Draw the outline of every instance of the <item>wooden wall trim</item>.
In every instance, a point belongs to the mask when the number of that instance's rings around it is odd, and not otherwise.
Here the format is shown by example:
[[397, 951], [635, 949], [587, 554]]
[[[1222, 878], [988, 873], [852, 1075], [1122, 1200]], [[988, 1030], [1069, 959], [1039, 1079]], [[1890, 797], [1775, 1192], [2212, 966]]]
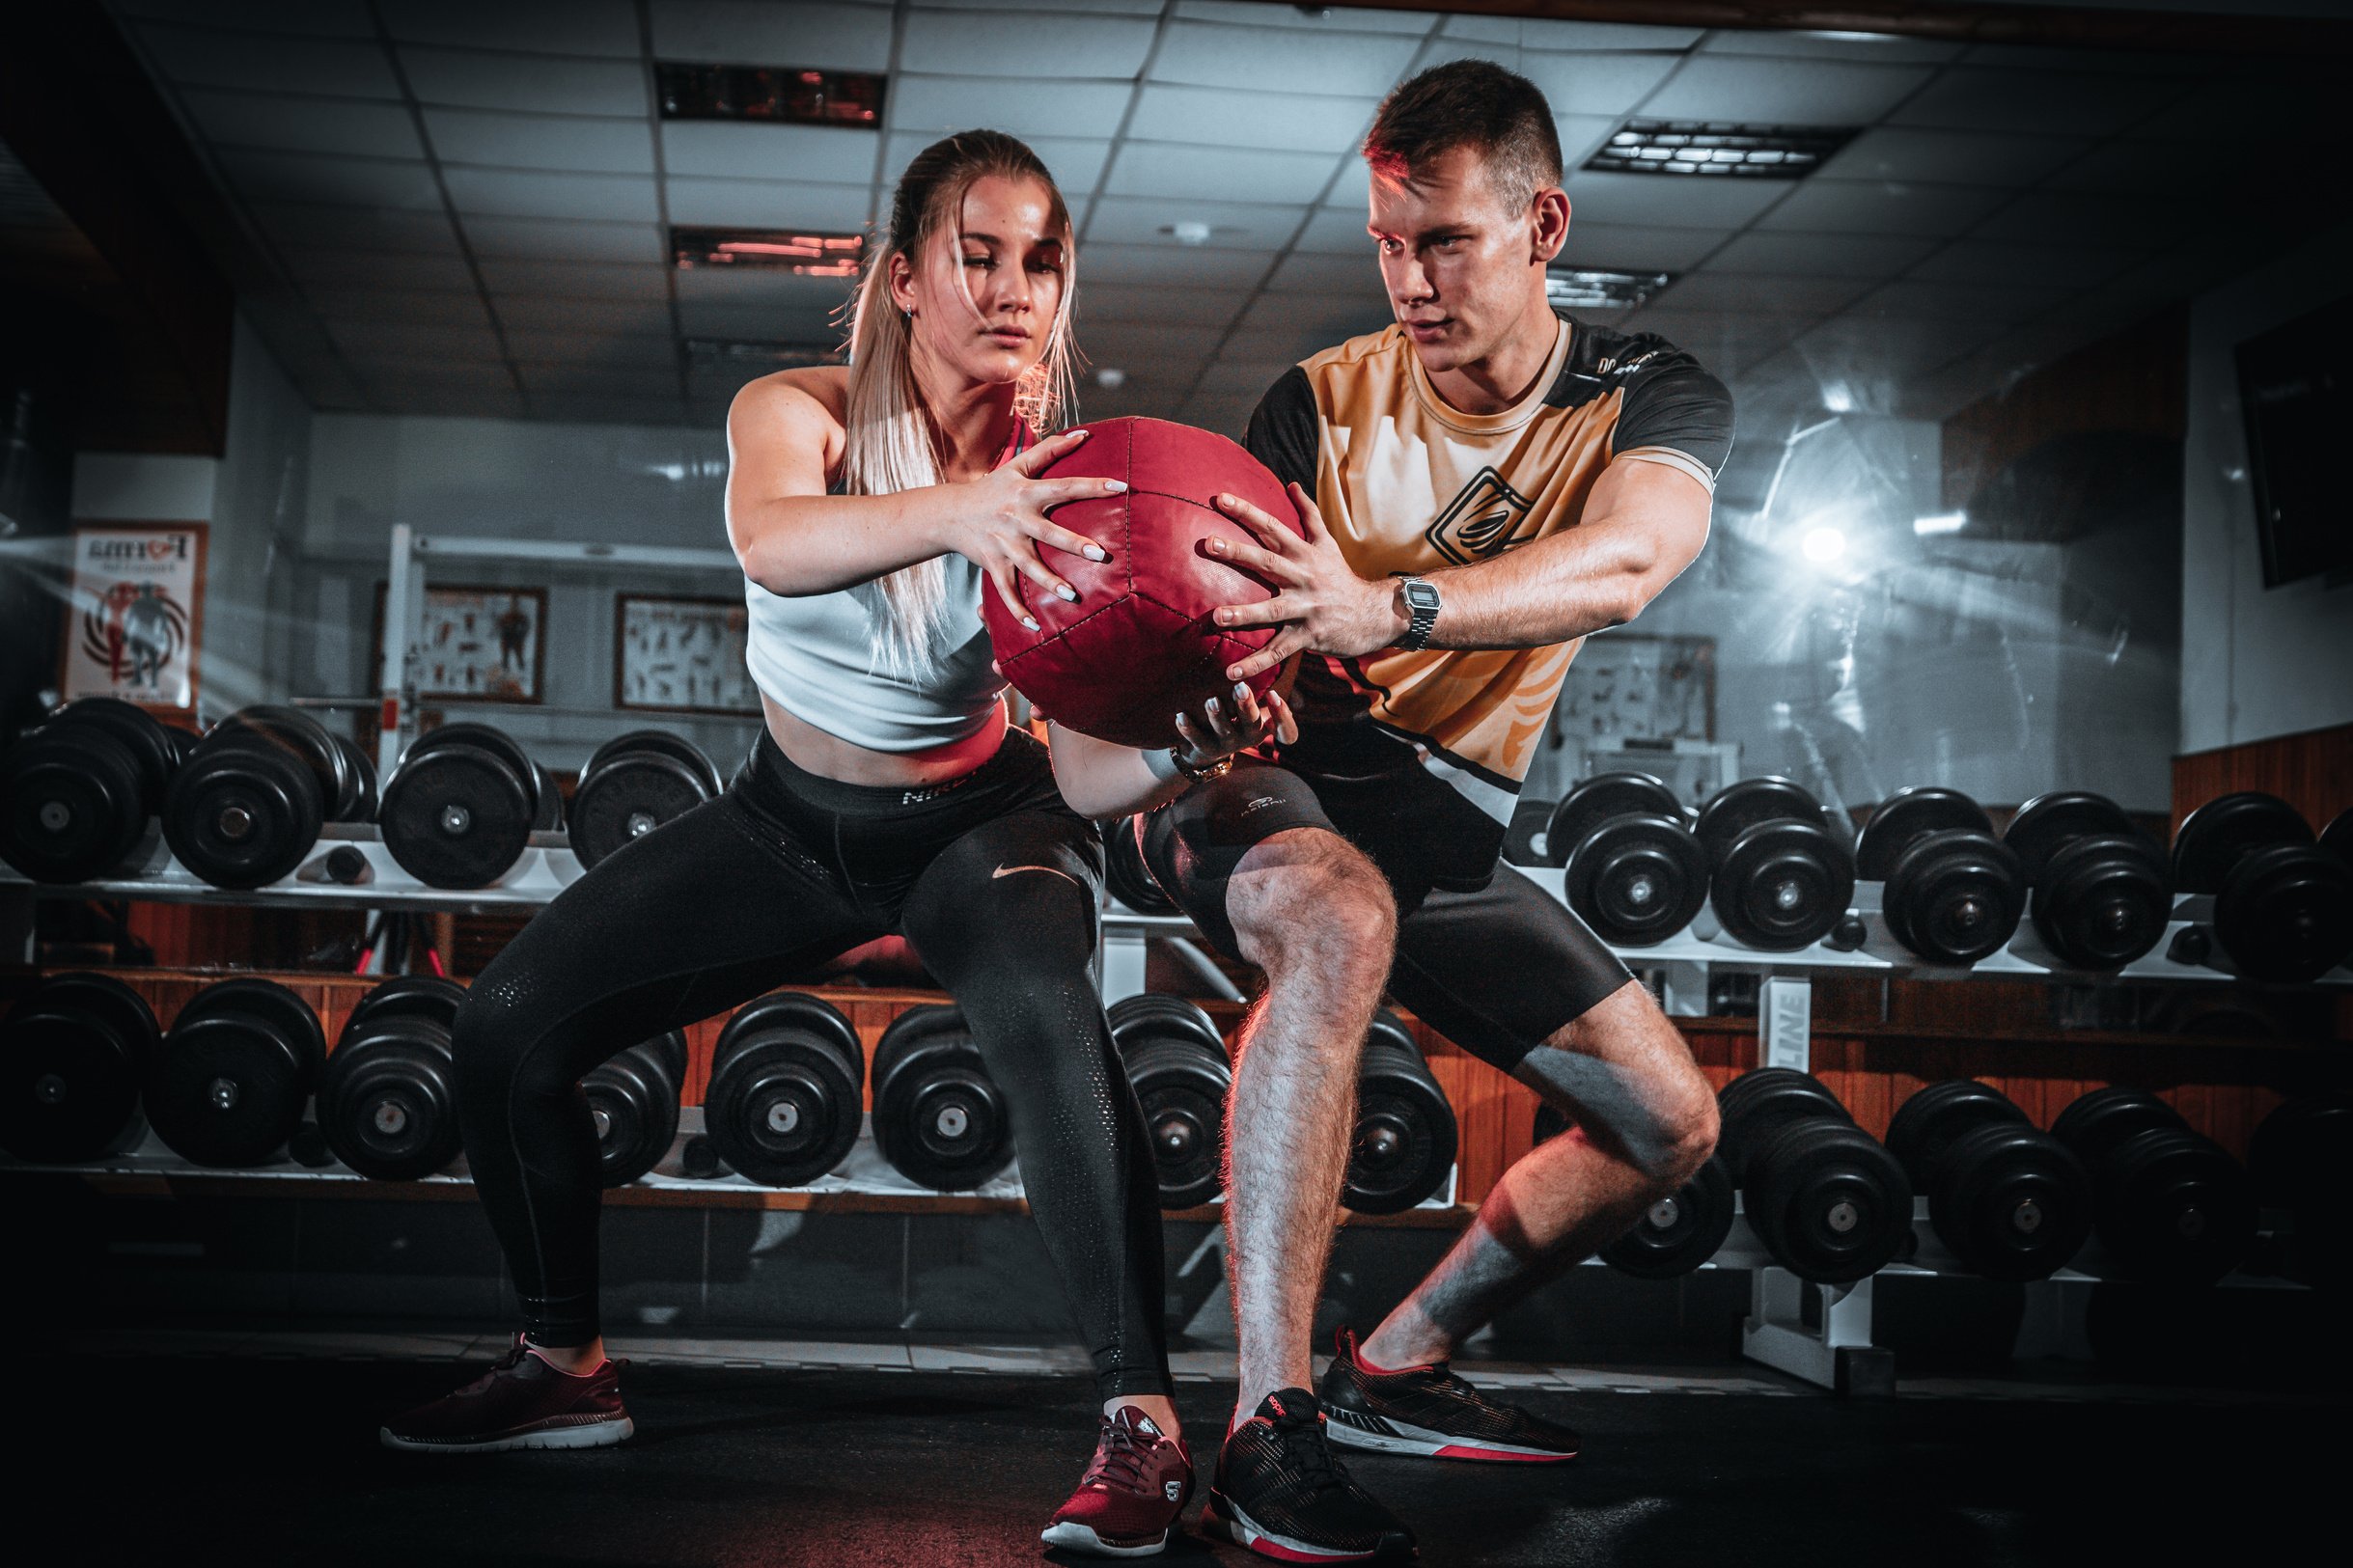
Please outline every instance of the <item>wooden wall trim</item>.
[[2221, 794], [2241, 790], [2259, 790], [2288, 800], [2317, 831], [2353, 805], [2353, 723], [2176, 756], [2173, 764], [2173, 824], [2175, 830], [2190, 811]]

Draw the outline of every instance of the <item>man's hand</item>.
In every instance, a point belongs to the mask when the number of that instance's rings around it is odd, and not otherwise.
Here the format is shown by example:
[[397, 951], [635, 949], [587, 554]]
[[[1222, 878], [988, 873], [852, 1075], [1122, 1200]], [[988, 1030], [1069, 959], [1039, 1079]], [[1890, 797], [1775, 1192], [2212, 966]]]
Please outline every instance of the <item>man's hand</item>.
[[1311, 498], [1295, 483], [1286, 486], [1307, 529], [1304, 539], [1260, 509], [1232, 494], [1214, 497], [1218, 510], [1247, 527], [1263, 547], [1213, 537], [1205, 545], [1208, 555], [1276, 583], [1278, 593], [1263, 602], [1219, 608], [1213, 618], [1219, 627], [1281, 625], [1282, 629], [1262, 649], [1226, 668], [1227, 678], [1244, 680], [1304, 650], [1340, 657], [1355, 657], [1392, 645], [1410, 627], [1393, 580], [1366, 581], [1350, 568]]

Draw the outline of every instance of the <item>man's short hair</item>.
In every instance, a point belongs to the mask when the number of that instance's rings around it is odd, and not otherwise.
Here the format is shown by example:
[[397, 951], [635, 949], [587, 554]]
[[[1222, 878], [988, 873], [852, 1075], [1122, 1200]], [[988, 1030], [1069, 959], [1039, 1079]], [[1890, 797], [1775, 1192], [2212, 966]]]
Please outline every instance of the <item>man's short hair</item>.
[[1539, 187], [1562, 183], [1563, 159], [1556, 126], [1544, 96], [1531, 81], [1488, 60], [1465, 59], [1438, 66], [1397, 87], [1382, 103], [1360, 151], [1376, 175], [1395, 180], [1410, 180], [1439, 155], [1462, 146], [1474, 149], [1485, 168], [1493, 189], [1513, 209], [1526, 205]]

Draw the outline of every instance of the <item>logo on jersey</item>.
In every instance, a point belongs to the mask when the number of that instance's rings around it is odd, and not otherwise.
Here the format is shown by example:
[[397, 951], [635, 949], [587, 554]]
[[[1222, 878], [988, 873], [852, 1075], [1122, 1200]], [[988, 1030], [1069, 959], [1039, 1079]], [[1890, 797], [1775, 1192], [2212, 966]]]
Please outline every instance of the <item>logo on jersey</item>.
[[1534, 536], [1528, 528], [1533, 502], [1512, 489], [1492, 467], [1484, 467], [1458, 493], [1427, 530], [1425, 536], [1433, 547], [1454, 564], [1464, 565], [1498, 555]]

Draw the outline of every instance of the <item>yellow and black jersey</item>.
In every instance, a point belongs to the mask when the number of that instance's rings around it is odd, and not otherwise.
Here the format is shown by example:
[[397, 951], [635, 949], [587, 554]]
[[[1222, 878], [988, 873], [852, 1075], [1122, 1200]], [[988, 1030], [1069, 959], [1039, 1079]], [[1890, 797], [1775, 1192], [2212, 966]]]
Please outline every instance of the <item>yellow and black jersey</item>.
[[[1730, 451], [1733, 416], [1730, 393], [1690, 355], [1654, 335], [1618, 333], [1563, 316], [1553, 357], [1525, 400], [1497, 414], [1462, 414], [1438, 397], [1401, 327], [1354, 339], [1307, 359], [1280, 379], [1253, 412], [1244, 444], [1280, 477], [1309, 491], [1352, 568], [1367, 578], [1471, 564], [1578, 525], [1594, 482], [1611, 462], [1657, 462], [1682, 470], [1711, 488]], [[1480, 812], [1450, 826], [1465, 838], [1466, 859], [1489, 867], [1576, 648], [1576, 642], [1520, 650], [1386, 649], [1355, 659], [1303, 657], [1293, 693], [1302, 738], [1273, 758], [1307, 777], [1362, 779], [1420, 764]]]

